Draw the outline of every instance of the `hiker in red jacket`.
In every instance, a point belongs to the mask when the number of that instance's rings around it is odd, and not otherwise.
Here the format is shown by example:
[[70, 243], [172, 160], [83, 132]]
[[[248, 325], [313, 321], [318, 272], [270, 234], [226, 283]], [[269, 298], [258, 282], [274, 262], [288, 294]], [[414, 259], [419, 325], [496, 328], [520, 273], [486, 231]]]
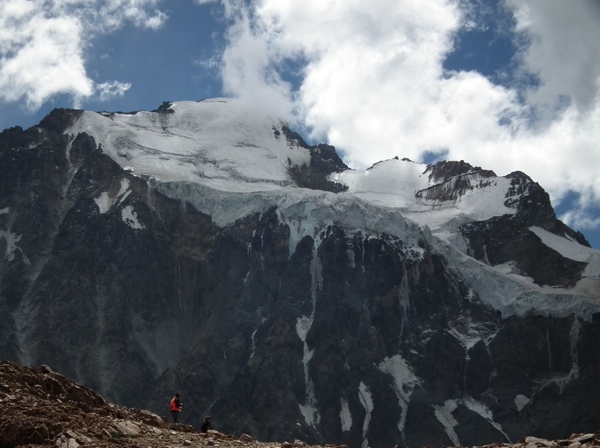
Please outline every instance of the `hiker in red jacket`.
[[180, 400], [180, 396], [179, 392], [176, 392], [170, 403], [170, 407], [171, 413], [173, 417], [173, 422], [176, 423], [178, 422], [178, 417], [182, 407], [182, 405]]

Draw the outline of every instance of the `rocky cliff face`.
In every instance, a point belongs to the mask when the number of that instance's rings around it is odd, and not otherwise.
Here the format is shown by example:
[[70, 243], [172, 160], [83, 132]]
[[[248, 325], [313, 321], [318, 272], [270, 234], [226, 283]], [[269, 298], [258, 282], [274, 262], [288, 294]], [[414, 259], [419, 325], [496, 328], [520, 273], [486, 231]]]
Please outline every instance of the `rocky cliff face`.
[[[165, 416], [172, 392], [180, 390], [184, 405], [183, 422], [197, 424], [209, 413], [226, 434], [247, 433], [260, 440], [303, 440], [309, 443], [337, 443], [357, 447], [469, 445], [517, 440], [529, 434], [556, 439], [600, 427], [596, 410], [600, 397], [597, 375], [600, 364], [597, 251], [588, 248], [584, 238], [557, 220], [544, 190], [521, 172], [503, 178], [465, 163], [448, 162], [421, 169], [410, 161], [389, 161], [361, 174], [359, 186], [331, 146], [310, 146], [284, 126], [268, 127], [261, 142], [252, 141], [252, 127], [243, 135], [203, 109], [198, 123], [178, 104], [169, 104], [155, 112], [130, 116], [58, 110], [32, 129], [11, 128], [0, 136], [0, 358], [32, 365], [46, 364], [121, 404], [146, 408]], [[403, 170], [401, 180], [417, 169], [410, 206], [381, 205], [380, 196], [365, 196], [364, 184], [390, 168]], [[502, 193], [497, 214], [481, 213], [479, 195]], [[209, 124], [226, 130], [205, 140], [193, 140]], [[442, 224], [438, 217], [468, 204], [473, 213], [453, 213]], [[222, 143], [219, 136], [234, 134], [233, 143]], [[279, 150], [265, 155], [267, 141]]]

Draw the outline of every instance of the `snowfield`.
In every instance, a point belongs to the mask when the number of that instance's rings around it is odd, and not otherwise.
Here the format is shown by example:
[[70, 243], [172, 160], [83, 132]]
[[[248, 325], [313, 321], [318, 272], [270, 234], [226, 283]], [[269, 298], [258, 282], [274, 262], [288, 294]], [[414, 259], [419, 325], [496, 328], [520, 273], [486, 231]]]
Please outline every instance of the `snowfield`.
[[248, 112], [235, 102], [217, 99], [200, 102], [182, 102], [172, 104], [173, 113], [140, 112], [133, 114], [102, 114], [86, 111], [68, 133], [86, 132], [103, 145], [104, 152], [120, 164], [127, 167], [136, 175], [153, 177], [161, 182], [187, 182], [203, 184], [218, 190], [237, 192], [262, 191], [293, 184], [286, 167], [309, 163], [310, 157], [305, 149], [290, 146], [283, 135], [276, 137], [274, 130], [281, 132], [282, 122], [266, 118], [249, 120]]
[[[499, 176], [486, 186], [472, 189], [455, 201], [431, 201], [416, 197], [416, 193], [433, 185], [425, 172], [427, 165], [396, 159], [381, 162], [366, 170], [348, 170], [331, 176], [331, 180], [346, 185], [349, 190], [337, 194], [297, 187], [288, 168], [310, 164], [309, 151], [287, 140], [281, 128], [286, 124], [276, 119], [254, 114], [232, 99], [213, 99], [199, 102], [176, 102], [171, 104], [172, 113], [141, 112], [130, 114], [84, 112], [66, 133], [74, 136], [84, 131], [93, 137], [106, 154], [134, 175], [144, 178], [160, 192], [169, 197], [189, 203], [198, 210], [211, 216], [215, 223], [224, 226], [252, 213], [260, 213], [274, 205], [278, 207], [281, 221], [290, 227], [290, 255], [303, 236], [310, 235], [317, 240], [320, 233], [330, 224], [338, 222], [348, 230], [378, 235], [384, 233], [400, 238], [417, 253], [422, 250], [417, 243], [422, 239], [428, 241], [435, 249], [457, 265], [475, 293], [505, 316], [532, 313], [561, 316], [573, 313], [588, 318], [600, 305], [600, 252], [536, 227], [530, 229], [547, 246], [569, 259], [589, 263], [583, 277], [573, 289], [540, 287], [527, 278], [514, 274], [510, 265], [490, 267], [465, 255], [467, 247], [458, 230], [461, 224], [516, 212], [504, 204], [510, 180]], [[101, 212], [120, 202], [126, 194], [127, 184], [116, 197], [102, 196], [95, 199]], [[123, 217], [133, 228], [144, 229], [132, 209], [122, 211]]]

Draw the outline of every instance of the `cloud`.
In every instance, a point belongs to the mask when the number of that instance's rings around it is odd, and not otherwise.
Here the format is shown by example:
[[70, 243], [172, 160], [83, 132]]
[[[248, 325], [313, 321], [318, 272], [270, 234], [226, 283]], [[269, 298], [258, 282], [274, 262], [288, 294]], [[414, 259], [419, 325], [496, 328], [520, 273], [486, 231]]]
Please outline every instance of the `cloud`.
[[530, 37], [528, 46], [524, 49], [522, 57], [526, 69], [540, 77], [541, 87], [530, 94], [530, 102], [553, 104], [561, 96], [567, 96], [574, 101], [579, 109], [588, 109], [595, 106], [596, 94], [600, 86], [600, 48], [597, 44], [600, 39], [600, 3], [596, 0], [582, 0], [571, 4], [561, 1], [529, 0], [525, 2], [518, 0], [509, 0], [518, 21], [518, 29], [527, 33]]
[[117, 81], [110, 81], [97, 84], [96, 88], [99, 93], [100, 97], [100, 101], [107, 101], [117, 97], [123, 96], [126, 92], [126, 91], [130, 89], [131, 85], [130, 83], [124, 83]]
[[[596, 142], [600, 141], [600, 97], [598, 93], [600, 78], [600, 27], [600, 4], [595, 0], [583, 0], [576, 5], [557, 0], [508, 0], [506, 5], [516, 18], [503, 25], [520, 46], [514, 60], [519, 69], [514, 80], [499, 85], [476, 71], [445, 71], [442, 64], [456, 44], [455, 40], [460, 30], [478, 28], [472, 8], [480, 3], [464, 0], [398, 1], [390, 0], [306, 0], [300, 3], [293, 0], [257, 0], [242, 14], [230, 14], [231, 21], [229, 45], [224, 56], [223, 81], [227, 93], [251, 96], [257, 104], [293, 104], [287, 108], [297, 113], [298, 120], [310, 129], [312, 138], [335, 145], [350, 165], [357, 168], [366, 167], [380, 160], [397, 156], [420, 160], [427, 154], [444, 152], [448, 159], [465, 160], [504, 175], [517, 170], [524, 171], [545, 188], [556, 203], [572, 190], [597, 203], [600, 198], [600, 183], [596, 180], [600, 157]], [[285, 82], [286, 61], [296, 68], [297, 84], [293, 87]], [[223, 2], [225, 11], [239, 11], [240, 3], [229, 0]], [[530, 82], [532, 75], [540, 81], [537, 85]]]
[[[33, 0], [2, 0], [0, 4], [0, 102], [18, 102], [23, 100], [30, 109], [35, 110], [55, 95], [66, 94], [72, 96], [74, 105], [93, 95], [96, 90], [95, 82], [88, 76], [85, 66], [85, 48], [95, 36], [114, 31], [128, 21], [137, 26], [154, 29], [160, 28], [166, 19], [166, 14], [154, 9], [158, 0], [115, 0], [108, 2], [97, 0], [55, 0], [51, 1]], [[101, 83], [97, 89], [102, 94], [105, 90]]]
[[[238, 98], [246, 105], [256, 110], [267, 112], [273, 116], [290, 121], [293, 117], [290, 85], [283, 80], [276, 69], [278, 55], [272, 52], [261, 31], [255, 29], [249, 15], [251, 14], [243, 2], [233, 1], [224, 1], [226, 18], [232, 22], [226, 37], [229, 44], [223, 54], [221, 60], [222, 64], [221, 71], [224, 93]], [[255, 107], [258, 105], [269, 105], [265, 108]]]
[[152, 16], [146, 17], [143, 21], [141, 26], [155, 30], [162, 28], [168, 17], [164, 12], [156, 10]]

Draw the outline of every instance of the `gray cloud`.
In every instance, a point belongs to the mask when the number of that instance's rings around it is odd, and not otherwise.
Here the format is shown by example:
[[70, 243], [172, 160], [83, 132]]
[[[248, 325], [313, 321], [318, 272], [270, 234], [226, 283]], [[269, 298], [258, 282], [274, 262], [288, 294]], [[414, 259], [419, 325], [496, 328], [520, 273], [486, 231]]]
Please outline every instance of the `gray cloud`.
[[584, 111], [595, 107], [600, 87], [600, 48], [597, 44], [600, 40], [600, 3], [596, 0], [582, 0], [575, 2], [569, 2], [538, 0], [530, 0], [524, 1], [510, 0], [518, 21], [519, 30], [530, 35], [530, 45], [523, 49], [522, 57], [525, 69], [539, 76], [541, 83], [540, 87], [530, 93], [530, 102], [554, 107], [561, 96], [566, 96], [574, 101], [576, 106]]

